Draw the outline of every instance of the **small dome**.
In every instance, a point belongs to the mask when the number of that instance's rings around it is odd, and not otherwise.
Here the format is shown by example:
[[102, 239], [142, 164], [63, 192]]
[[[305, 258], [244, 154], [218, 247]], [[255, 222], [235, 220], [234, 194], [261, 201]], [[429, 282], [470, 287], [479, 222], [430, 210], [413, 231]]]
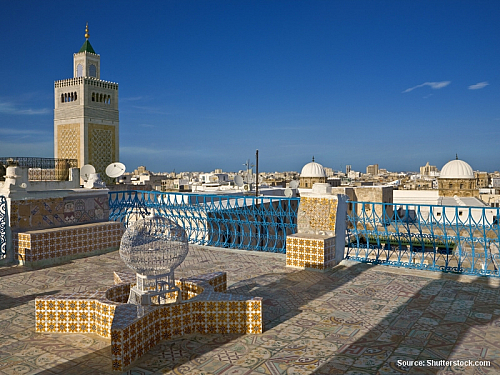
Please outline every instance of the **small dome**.
[[326, 174], [324, 168], [321, 164], [314, 162], [314, 158], [313, 157], [313, 161], [307, 164], [303, 167], [301, 172], [300, 177], [326, 177]]
[[442, 169], [440, 174], [440, 178], [446, 178], [467, 179], [473, 179], [475, 178], [473, 169], [469, 164], [461, 160], [456, 159], [451, 161], [444, 165]]

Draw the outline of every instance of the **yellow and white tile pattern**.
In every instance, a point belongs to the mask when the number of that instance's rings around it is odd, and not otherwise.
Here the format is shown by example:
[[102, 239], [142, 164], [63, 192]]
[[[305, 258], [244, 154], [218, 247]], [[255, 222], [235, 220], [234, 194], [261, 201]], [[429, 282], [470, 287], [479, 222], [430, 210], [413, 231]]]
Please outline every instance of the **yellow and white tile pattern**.
[[83, 254], [109, 249], [115, 249], [119, 247], [122, 235], [124, 230], [122, 224], [118, 222], [104, 222], [48, 229], [38, 230], [19, 233], [14, 236], [14, 248], [17, 259], [21, 264], [32, 265], [39, 263], [55, 263], [59, 260], [65, 259], [74, 255]]
[[304, 269], [324, 270], [336, 265], [335, 256], [335, 237], [330, 237], [318, 235], [306, 234], [295, 234], [287, 236], [286, 242], [286, 266]]
[[113, 370], [122, 371], [143, 355], [160, 341], [192, 333], [208, 334], [219, 333], [259, 334], [263, 331], [262, 314], [262, 298], [257, 297], [251, 298], [225, 293], [227, 280], [225, 272], [217, 272], [196, 277], [183, 279], [176, 281], [186, 298], [184, 302], [167, 305], [145, 307], [145, 315], [137, 319], [136, 306], [125, 304], [131, 284], [135, 279], [135, 275], [115, 273], [115, 281], [116, 285], [105, 290], [92, 293], [61, 294], [39, 298], [35, 300], [36, 332], [71, 333], [83, 333], [92, 332], [110, 340]]
[[305, 214], [300, 216], [306, 217], [308, 222], [303, 224], [310, 229], [317, 231], [325, 231], [334, 232], [335, 230], [336, 218], [338, 201], [337, 199], [313, 197], [301, 197], [299, 208], [299, 214], [301, 210]]

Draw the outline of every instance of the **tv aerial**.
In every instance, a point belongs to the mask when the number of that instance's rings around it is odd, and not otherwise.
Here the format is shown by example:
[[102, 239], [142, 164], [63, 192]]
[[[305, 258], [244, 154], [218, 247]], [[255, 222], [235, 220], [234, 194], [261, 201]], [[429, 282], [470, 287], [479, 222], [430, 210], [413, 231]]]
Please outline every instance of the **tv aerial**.
[[290, 189], [297, 189], [299, 185], [299, 181], [295, 180], [292, 180], [289, 184]]
[[284, 191], [284, 193], [285, 197], [290, 198], [293, 196], [293, 192], [292, 189], [288, 188], [287, 187]]
[[117, 178], [121, 176], [125, 173], [126, 168], [124, 164], [119, 162], [116, 162], [109, 164], [106, 168], [105, 172], [108, 177], [113, 178]]
[[83, 181], [86, 182], [87, 182], [91, 174], [95, 174], [96, 171], [95, 170], [94, 166], [90, 165], [91, 164], [86, 164], [80, 168], [80, 175]]
[[234, 182], [238, 187], [242, 187], [244, 184], [243, 178], [239, 175], [237, 175], [236, 177], [235, 175]]

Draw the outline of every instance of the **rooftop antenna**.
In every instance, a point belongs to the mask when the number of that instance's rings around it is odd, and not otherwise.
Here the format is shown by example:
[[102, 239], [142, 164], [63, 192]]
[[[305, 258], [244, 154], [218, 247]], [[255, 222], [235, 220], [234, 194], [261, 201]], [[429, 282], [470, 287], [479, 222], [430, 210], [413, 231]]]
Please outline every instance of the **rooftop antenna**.
[[114, 162], [116, 163], [112, 163], [107, 166], [105, 172], [108, 177], [113, 178], [117, 178], [123, 175], [126, 169], [125, 165], [124, 164], [119, 162]]
[[242, 187], [244, 184], [243, 178], [239, 175], [238, 175], [236, 176], [235, 176], [234, 180], [235, 184], [239, 187]]
[[90, 177], [90, 175], [95, 173], [95, 167], [89, 164], [86, 164], [80, 168], [80, 175], [83, 181], [86, 182], [87, 182]]
[[256, 185], [255, 196], [258, 197], [259, 183], [259, 177], [258, 160], [259, 152], [257, 148], [256, 153]]
[[247, 167], [247, 183], [250, 184], [252, 183], [252, 169], [254, 166], [254, 164], [251, 164], [249, 158], [246, 163], [242, 164]]

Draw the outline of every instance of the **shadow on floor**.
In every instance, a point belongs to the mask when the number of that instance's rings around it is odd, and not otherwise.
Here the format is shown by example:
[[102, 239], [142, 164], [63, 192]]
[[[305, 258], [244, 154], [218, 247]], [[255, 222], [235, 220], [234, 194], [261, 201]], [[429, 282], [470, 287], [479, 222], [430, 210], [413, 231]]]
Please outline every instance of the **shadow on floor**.
[[[373, 285], [373, 298], [356, 312], [345, 312], [343, 318], [332, 316], [333, 323], [348, 329], [353, 327], [352, 323], [367, 331], [360, 339], [352, 340], [347, 336], [330, 337], [326, 339], [340, 345], [336, 355], [313, 372], [318, 375], [347, 373], [352, 372], [358, 374], [411, 374], [434, 375], [446, 371], [446, 374], [500, 374], [500, 337], [488, 334], [488, 325], [500, 326], [499, 289], [491, 287], [481, 281], [485, 278], [478, 278], [471, 282], [460, 282], [457, 277], [440, 273], [440, 279], [431, 281], [419, 289], [412, 291], [412, 286], [425, 279], [417, 276], [400, 275], [394, 285], [383, 286]], [[490, 361], [490, 366], [464, 366], [457, 362], [447, 365], [441, 361]], [[378, 314], [377, 305], [382, 306], [399, 299], [407, 301], [394, 305], [392, 312], [388, 311], [384, 316]], [[372, 308], [372, 317], [379, 316], [381, 320], [371, 327], [370, 313], [366, 307]], [[345, 320], [345, 314], [351, 314], [351, 322]], [[411, 361], [423, 361], [421, 365], [416, 365]], [[392, 287], [393, 296], [389, 295]]]
[[[310, 302], [322, 297], [325, 293], [330, 292], [360, 274], [370, 266], [363, 264], [355, 264], [349, 267], [341, 266], [325, 272], [306, 271], [302, 270], [267, 274], [239, 282], [230, 286], [226, 292], [251, 296], [259, 296], [264, 298], [264, 332], [269, 329], [299, 314], [302, 308]], [[189, 373], [189, 368], [183, 368], [197, 363], [199, 358], [215, 351], [225, 345], [240, 337], [240, 335], [204, 335], [194, 334], [182, 338], [161, 342], [152, 349], [144, 356], [132, 365], [133, 374], [140, 374], [140, 371], [147, 371], [143, 374], [149, 374], [155, 371], [170, 371], [178, 368], [185, 373]], [[111, 371], [110, 348], [105, 350], [80, 357], [74, 361], [79, 363], [72, 366], [76, 372], [70, 372], [66, 368], [67, 364], [62, 364], [47, 370], [46, 374], [58, 373], [71, 374], [86, 374], [87, 369], [93, 361], [105, 356], [107, 361], [103, 371]], [[140, 370], [147, 367], [148, 371]], [[257, 337], [259, 335], [248, 335]]]
[[3, 310], [13, 308], [27, 303], [30, 301], [34, 300], [39, 297], [60, 293], [60, 289], [52, 291], [21, 296], [22, 297], [11, 297], [0, 293], [0, 311]]

